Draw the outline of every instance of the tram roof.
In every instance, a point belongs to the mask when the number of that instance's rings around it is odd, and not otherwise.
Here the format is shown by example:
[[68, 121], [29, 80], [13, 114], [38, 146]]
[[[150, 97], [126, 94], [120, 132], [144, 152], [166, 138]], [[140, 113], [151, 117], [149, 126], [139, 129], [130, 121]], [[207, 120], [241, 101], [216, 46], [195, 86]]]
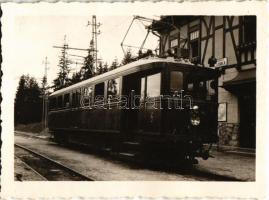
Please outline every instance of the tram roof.
[[134, 73], [140, 71], [145, 70], [144, 66], [150, 66], [150, 64], [163, 63], [172, 64], [176, 64], [177, 67], [190, 67], [193, 69], [197, 69], [208, 70], [213, 71], [213, 69], [208, 67], [203, 67], [195, 65], [192, 63], [188, 61], [181, 59], [175, 59], [171, 57], [165, 58], [152, 57], [148, 57], [148, 58], [139, 59], [139, 60], [129, 63], [125, 65], [104, 73], [88, 79], [75, 84], [70, 86], [56, 91], [50, 94], [50, 96], [54, 96], [63, 93], [68, 92], [72, 90], [77, 89], [83, 86], [93, 84], [97, 84], [104, 81], [107, 77], [111, 77], [111, 78], [123, 75]]

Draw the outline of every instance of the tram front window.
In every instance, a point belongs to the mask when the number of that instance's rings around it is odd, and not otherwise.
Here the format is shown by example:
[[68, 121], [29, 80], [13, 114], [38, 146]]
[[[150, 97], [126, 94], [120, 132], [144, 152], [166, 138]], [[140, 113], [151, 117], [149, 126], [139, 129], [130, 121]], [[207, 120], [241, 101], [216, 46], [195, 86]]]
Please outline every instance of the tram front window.
[[187, 75], [187, 82], [186, 91], [185, 89], [186, 94], [190, 95], [194, 98], [198, 99], [211, 100], [216, 96], [216, 80], [213, 80], [208, 77], [205, 75], [203, 76], [199, 74], [195, 75], [194, 73]]
[[171, 71], [170, 76], [170, 91], [172, 94], [176, 92], [180, 92], [183, 88], [183, 73], [179, 71]]
[[205, 98], [207, 94], [206, 81], [202, 81], [196, 80], [190, 83], [188, 83], [188, 85], [187, 92], [192, 94], [192, 96], [203, 99]]

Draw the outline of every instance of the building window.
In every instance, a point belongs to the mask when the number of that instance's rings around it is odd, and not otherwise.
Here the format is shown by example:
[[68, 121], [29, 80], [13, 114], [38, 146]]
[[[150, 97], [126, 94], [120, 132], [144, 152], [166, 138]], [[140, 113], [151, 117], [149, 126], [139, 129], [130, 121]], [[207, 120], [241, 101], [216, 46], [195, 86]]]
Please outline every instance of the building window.
[[177, 47], [178, 45], [178, 39], [174, 39], [170, 41], [170, 44], [171, 48]]
[[174, 48], [173, 51], [173, 53], [176, 57], [178, 54], [178, 48]]
[[191, 58], [198, 57], [199, 56], [198, 47], [199, 47], [198, 40], [194, 40], [196, 41], [191, 41], [190, 44], [190, 51], [191, 55], [190, 56]]
[[178, 51], [179, 43], [178, 36], [177, 34], [170, 37], [170, 49], [171, 53], [170, 57], [171, 56], [177, 57], [178, 55]]
[[190, 33], [190, 57], [192, 58], [199, 57], [199, 31], [197, 30]]
[[248, 43], [256, 42], [256, 16], [246, 16], [244, 17], [243, 26], [243, 43], [247, 44]]
[[197, 30], [198, 31], [191, 32], [190, 35], [190, 40], [194, 40], [199, 38], [199, 31]]

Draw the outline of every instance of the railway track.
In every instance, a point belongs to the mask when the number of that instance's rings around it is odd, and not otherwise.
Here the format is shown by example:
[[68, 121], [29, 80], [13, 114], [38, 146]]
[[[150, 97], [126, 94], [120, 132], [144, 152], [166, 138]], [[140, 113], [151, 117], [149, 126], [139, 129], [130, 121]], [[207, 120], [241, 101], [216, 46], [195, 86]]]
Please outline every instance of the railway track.
[[[20, 158], [15, 155], [15, 164], [18, 165], [19, 165], [20, 162], [20, 168], [22, 164], [23, 165], [23, 169], [27, 171], [28, 174], [30, 170], [31, 178], [34, 178], [34, 180], [47, 181], [47, 179], [42, 175], [26, 163], [20, 159]], [[17, 181], [22, 181], [27, 180], [27, 178], [29, 175], [29, 174], [27, 175], [24, 173], [15, 173], [15, 177]], [[25, 177], [26, 175], [26, 178]], [[35, 177], [32, 177], [33, 176]]]
[[94, 179], [84, 175], [77, 171], [69, 167], [64, 165], [53, 159], [41, 154], [21, 145], [15, 144], [15, 156], [23, 162], [27, 167], [44, 180], [53, 181], [94, 181]]
[[[128, 166], [140, 169], [148, 169], [156, 172], [160, 171], [162, 173], [172, 174], [176, 174], [181, 175], [187, 178], [194, 179], [198, 181], [243, 181], [232, 177], [213, 173], [205, 169], [200, 168], [199, 165], [186, 165], [186, 166], [179, 164], [172, 164], [168, 162], [163, 161], [159, 159], [149, 159], [145, 160], [135, 159], [134, 158], [130, 159], [120, 157], [116, 154], [104, 153], [101, 154], [93, 151], [91, 151], [92, 153], [109, 160], [115, 160], [119, 161]], [[15, 144], [15, 155], [41, 175], [45, 177], [48, 180], [79, 181], [93, 181], [94, 179], [86, 176], [74, 170], [69, 168], [58, 162], [46, 156], [36, 152], [21, 145]], [[81, 152], [85, 152], [89, 148], [78, 148], [78, 146], [73, 146], [69, 147]], [[48, 159], [47, 163], [43, 163], [40, 159]], [[63, 175], [61, 171], [65, 171]], [[36, 162], [36, 157], [39, 158]], [[51, 167], [51, 162], [54, 166]]]

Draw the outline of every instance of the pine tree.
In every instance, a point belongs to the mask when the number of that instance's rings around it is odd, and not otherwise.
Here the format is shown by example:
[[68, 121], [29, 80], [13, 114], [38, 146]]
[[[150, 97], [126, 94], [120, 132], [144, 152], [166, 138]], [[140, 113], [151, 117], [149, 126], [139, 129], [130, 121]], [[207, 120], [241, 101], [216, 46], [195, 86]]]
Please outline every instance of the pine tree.
[[70, 79], [70, 83], [71, 85], [79, 82], [82, 80], [82, 75], [81, 70], [77, 72], [75, 72], [72, 74], [72, 78]]
[[134, 58], [133, 57], [130, 49], [128, 49], [126, 55], [125, 53], [124, 57], [122, 61], [122, 65], [125, 65], [129, 63], [134, 61]]
[[88, 54], [86, 58], [85, 56], [84, 65], [82, 68], [83, 72], [82, 76], [83, 78], [83, 80], [88, 79], [94, 76], [94, 59], [92, 53], [92, 49], [93, 51], [92, 47], [88, 50]]
[[24, 76], [26, 75], [22, 75], [20, 78], [19, 85], [17, 89], [15, 100], [14, 111], [15, 120], [15, 124], [16, 124], [22, 121], [21, 120], [23, 116], [23, 110], [24, 98], [26, 87], [26, 80], [28, 78]]
[[22, 75], [19, 82], [19, 85], [17, 89], [15, 100], [15, 114], [15, 124], [22, 123], [22, 124], [26, 124], [35, 122], [39, 122], [41, 121], [42, 113], [42, 95], [41, 88], [39, 87], [37, 82], [35, 78], [31, 77], [28, 75]]
[[115, 58], [112, 63], [110, 67], [110, 70], [113, 70], [119, 67], [120, 66], [118, 62], [117, 58]]
[[63, 50], [62, 48], [62, 53], [58, 64], [59, 68], [58, 77], [53, 81], [54, 83], [55, 90], [58, 90], [67, 86], [70, 84], [69, 74], [71, 70], [69, 64], [70, 66], [71, 62], [68, 58], [66, 52], [66, 46], [65, 44]]
[[107, 62], [106, 62], [103, 67], [103, 73], [104, 73], [108, 71], [108, 66]]
[[99, 75], [103, 73], [104, 73], [104, 69], [103, 64], [102, 62], [99, 62], [99, 64], [97, 68], [97, 74]]

